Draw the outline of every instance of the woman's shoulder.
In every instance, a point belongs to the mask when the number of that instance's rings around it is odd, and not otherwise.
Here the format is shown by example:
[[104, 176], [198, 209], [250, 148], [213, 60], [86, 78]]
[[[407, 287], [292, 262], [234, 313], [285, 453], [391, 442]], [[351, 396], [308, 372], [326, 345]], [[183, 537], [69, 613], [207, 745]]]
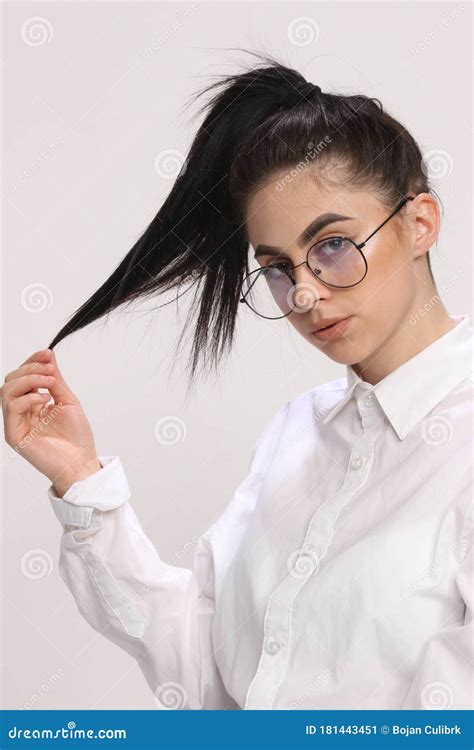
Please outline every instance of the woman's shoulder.
[[326, 411], [332, 408], [342, 397], [348, 384], [345, 376], [322, 383], [287, 400], [269, 417], [259, 437], [259, 442], [265, 442], [270, 438], [276, 441], [289, 431], [300, 428], [302, 424], [306, 425], [315, 422], [322, 409]]
[[296, 413], [303, 410], [329, 406], [337, 402], [346, 389], [347, 385], [347, 380], [346, 375], [323, 383], [301, 393], [296, 396], [288, 402], [288, 406]]

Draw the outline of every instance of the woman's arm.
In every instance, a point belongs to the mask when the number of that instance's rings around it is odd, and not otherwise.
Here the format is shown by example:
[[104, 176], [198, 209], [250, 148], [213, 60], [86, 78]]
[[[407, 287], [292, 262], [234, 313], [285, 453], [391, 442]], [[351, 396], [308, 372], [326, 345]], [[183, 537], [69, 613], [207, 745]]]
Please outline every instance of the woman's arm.
[[247, 472], [220, 516], [198, 540], [194, 550], [192, 570], [173, 566], [162, 561], [156, 549], [144, 532], [129, 501], [131, 493], [123, 466], [118, 456], [98, 457], [103, 467], [87, 478], [75, 482], [60, 499], [51, 484], [47, 491], [54, 510], [63, 527], [59, 564], [59, 572], [75, 599], [80, 612], [93, 627], [136, 658], [155, 696], [157, 707], [201, 709], [241, 708], [226, 691], [213, 651], [212, 628], [216, 603], [214, 538], [220, 540], [219, 576], [223, 575], [235, 552], [251, 515], [286, 422], [290, 402], [286, 402], [268, 421], [254, 445]]
[[195, 549], [193, 570], [177, 567], [164, 563], [143, 530], [129, 501], [130, 490], [122, 463], [118, 456], [98, 457], [104, 467], [86, 479], [75, 482], [60, 499], [51, 484], [47, 491], [55, 513], [63, 527], [60, 549], [59, 572], [74, 597], [80, 612], [92, 627], [136, 658], [152, 691], [158, 708], [221, 709], [239, 707], [226, 692], [213, 655], [211, 629], [214, 609], [212, 556], [203, 537], [199, 539]]

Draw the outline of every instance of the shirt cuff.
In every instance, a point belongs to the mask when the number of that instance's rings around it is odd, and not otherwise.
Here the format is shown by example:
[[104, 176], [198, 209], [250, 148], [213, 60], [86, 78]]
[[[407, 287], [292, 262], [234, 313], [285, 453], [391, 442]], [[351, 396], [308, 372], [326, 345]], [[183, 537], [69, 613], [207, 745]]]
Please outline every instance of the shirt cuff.
[[89, 526], [94, 508], [103, 511], [114, 509], [118, 507], [128, 500], [131, 494], [125, 471], [119, 456], [97, 456], [103, 468], [95, 472], [85, 479], [79, 480], [72, 484], [62, 498], [57, 494], [52, 483], [47, 489], [47, 493], [55, 514], [61, 523], [74, 526], [85, 527]]

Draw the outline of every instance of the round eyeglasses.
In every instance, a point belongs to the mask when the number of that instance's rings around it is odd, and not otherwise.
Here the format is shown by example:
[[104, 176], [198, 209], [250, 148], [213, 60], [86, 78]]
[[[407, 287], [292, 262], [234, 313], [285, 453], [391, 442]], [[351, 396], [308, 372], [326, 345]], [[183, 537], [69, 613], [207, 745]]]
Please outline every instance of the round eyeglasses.
[[292, 312], [304, 312], [314, 304], [314, 293], [309, 284], [296, 284], [292, 271], [300, 265], [306, 264], [319, 281], [330, 287], [347, 288], [359, 284], [365, 277], [368, 271], [368, 264], [362, 250], [368, 240], [392, 218], [408, 201], [414, 200], [415, 195], [401, 200], [392, 213], [362, 242], [358, 244], [348, 237], [336, 236], [325, 238], [309, 248], [306, 260], [296, 266], [287, 261], [279, 261], [257, 269], [247, 274], [242, 283], [240, 302], [244, 302], [259, 316], [270, 319], [284, 318]]

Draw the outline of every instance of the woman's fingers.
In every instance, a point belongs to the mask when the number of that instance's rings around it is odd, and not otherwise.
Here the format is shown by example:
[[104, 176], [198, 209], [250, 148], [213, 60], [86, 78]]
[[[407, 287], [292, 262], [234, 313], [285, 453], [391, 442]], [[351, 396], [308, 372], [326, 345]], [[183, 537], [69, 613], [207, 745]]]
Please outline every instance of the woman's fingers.
[[15, 378], [5, 383], [2, 387], [2, 401], [7, 402], [17, 397], [22, 396], [36, 388], [48, 388], [52, 394], [51, 388], [54, 387], [55, 378], [52, 376], [37, 374], [31, 374]]
[[33, 363], [24, 364], [15, 370], [9, 373], [5, 377], [5, 383], [24, 375], [37, 374], [52, 374], [54, 368], [52, 364], [48, 363], [37, 363], [33, 362]]
[[[19, 368], [9, 375], [16, 373], [19, 369], [25, 365], [32, 363], [46, 363], [50, 362], [51, 358], [51, 350], [47, 349], [39, 350], [26, 359]], [[33, 392], [38, 392], [37, 389], [33, 389], [32, 388]], [[8, 374], [4, 381], [7, 381], [8, 377]]]
[[[13, 380], [20, 380], [23, 391], [18, 391], [16, 387], [13, 393], [10, 388], [6, 389], [6, 384], [0, 391], [0, 398], [4, 398], [5, 391], [11, 398], [12, 394], [16, 397], [27, 391], [36, 392], [39, 387], [47, 387], [52, 397], [56, 403], [78, 403], [78, 399], [68, 385], [63, 377], [58, 365], [55, 354], [52, 350], [39, 350], [26, 359], [21, 366], [7, 375], [5, 379], [5, 384]], [[23, 376], [33, 374], [33, 372], [53, 375], [55, 380], [40, 382], [30, 383], [25, 392], [25, 385], [26, 381], [22, 380]]]
[[4, 432], [5, 438], [8, 444], [14, 447], [18, 440], [22, 439], [25, 427], [33, 416], [37, 416], [39, 409], [46, 405], [49, 399], [49, 394], [29, 393], [17, 398], [8, 399], [2, 402], [2, 408], [4, 415]]
[[14, 399], [8, 402], [7, 410], [17, 415], [21, 415], [27, 411], [32, 409], [37, 406], [47, 403], [50, 397], [49, 393], [29, 393], [25, 395]]

